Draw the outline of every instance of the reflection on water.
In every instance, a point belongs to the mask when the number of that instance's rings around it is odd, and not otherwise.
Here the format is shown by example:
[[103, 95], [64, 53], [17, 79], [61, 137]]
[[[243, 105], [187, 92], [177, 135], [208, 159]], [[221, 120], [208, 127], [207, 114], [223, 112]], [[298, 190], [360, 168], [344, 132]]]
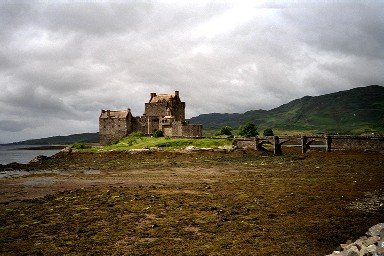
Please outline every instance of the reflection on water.
[[[52, 174], [64, 176], [69, 176], [73, 175], [76, 171], [72, 171], [50, 170], [38, 170], [34, 171], [14, 170], [10, 170], [6, 171], [0, 171], [0, 179], [3, 178], [11, 178], [32, 175]], [[81, 172], [84, 174], [87, 175], [100, 175], [102, 171], [98, 170], [86, 170]]]
[[39, 145], [35, 145], [31, 146], [27, 145], [6, 145], [4, 146], [0, 146], [0, 164], [6, 164], [15, 162], [23, 164], [27, 163], [37, 156], [40, 155], [51, 156], [59, 152], [61, 150], [59, 149], [42, 149], [38, 147], [42, 147]]
[[48, 177], [42, 177], [40, 178], [35, 178], [31, 180], [29, 180], [23, 183], [26, 186], [37, 186], [48, 185], [56, 181], [54, 178]]
[[0, 178], [7, 178], [18, 177], [25, 176], [29, 174], [27, 171], [23, 171], [13, 170], [11, 171], [0, 171]]

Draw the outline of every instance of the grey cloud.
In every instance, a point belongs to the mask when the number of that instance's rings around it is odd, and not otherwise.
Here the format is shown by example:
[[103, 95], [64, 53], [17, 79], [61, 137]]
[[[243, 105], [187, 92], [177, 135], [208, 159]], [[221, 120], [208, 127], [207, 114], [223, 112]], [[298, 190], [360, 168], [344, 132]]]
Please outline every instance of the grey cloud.
[[383, 58], [384, 51], [381, 46], [384, 41], [384, 29], [382, 25], [384, 22], [384, 17], [381, 13], [384, 8], [384, 4], [379, 1], [370, 1], [366, 2], [354, 2], [329, 5], [324, 5], [320, 4], [317, 8], [289, 8], [284, 11], [285, 16], [297, 32], [296, 34], [304, 42], [321, 50], [335, 52], [343, 54], [374, 58]]
[[0, 131], [13, 132], [18, 132], [23, 131], [26, 127], [27, 123], [19, 120], [1, 120], [0, 125]]
[[[0, 133], [0, 141], [91, 131], [97, 131], [97, 122], [100, 109], [121, 109], [130, 107], [135, 115], [141, 115], [150, 92], [167, 93], [179, 90], [183, 101], [187, 102], [187, 117], [210, 112], [242, 112], [253, 109], [269, 109], [305, 95], [317, 95], [372, 84], [383, 84], [383, 48], [384, 32], [383, 3], [371, 1], [359, 3], [345, 2], [293, 2], [269, 1], [261, 4], [220, 2], [176, 3], [141, 1], [124, 2], [120, 1], [89, 3], [79, 1], [54, 3], [34, 1], [17, 1], [18, 4], [0, 3], [0, 106], [6, 114], [0, 116], [7, 130]], [[16, 120], [24, 115], [30, 116], [24, 123]]]

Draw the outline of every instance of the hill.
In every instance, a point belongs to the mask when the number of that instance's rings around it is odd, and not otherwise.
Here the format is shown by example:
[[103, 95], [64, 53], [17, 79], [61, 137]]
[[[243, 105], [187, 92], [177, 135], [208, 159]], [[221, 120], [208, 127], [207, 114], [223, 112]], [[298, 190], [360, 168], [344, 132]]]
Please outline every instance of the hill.
[[376, 85], [366, 86], [315, 97], [308, 96], [292, 101], [277, 108], [268, 111], [264, 110], [253, 110], [240, 114], [236, 113], [232, 114], [222, 114], [216, 113], [200, 115], [189, 120], [192, 123], [198, 123], [203, 124], [204, 129], [219, 129], [226, 125], [236, 128], [241, 125], [247, 122], [253, 122], [262, 130], [266, 128], [276, 129], [286, 131], [309, 131], [315, 133], [329, 133], [358, 134], [368, 132], [384, 132], [384, 87]]
[[98, 143], [99, 141], [99, 133], [83, 133], [81, 134], [76, 134], [65, 136], [56, 136], [38, 139], [34, 139], [28, 140], [12, 143], [10, 144], [17, 145], [67, 145], [72, 144], [76, 142], [89, 143]]

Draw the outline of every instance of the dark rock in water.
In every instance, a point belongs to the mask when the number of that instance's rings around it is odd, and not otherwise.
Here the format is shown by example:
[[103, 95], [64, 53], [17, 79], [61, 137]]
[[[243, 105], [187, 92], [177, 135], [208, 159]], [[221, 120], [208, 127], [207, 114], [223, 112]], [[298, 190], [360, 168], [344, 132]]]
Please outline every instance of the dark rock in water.
[[9, 163], [4, 165], [0, 164], [0, 170], [3, 171], [11, 171], [16, 170], [25, 169], [26, 164], [22, 164], [15, 162], [11, 162], [13, 163]]
[[29, 163], [35, 163], [45, 160], [49, 159], [49, 157], [42, 155], [38, 155], [40, 156], [37, 156], [30, 161]]

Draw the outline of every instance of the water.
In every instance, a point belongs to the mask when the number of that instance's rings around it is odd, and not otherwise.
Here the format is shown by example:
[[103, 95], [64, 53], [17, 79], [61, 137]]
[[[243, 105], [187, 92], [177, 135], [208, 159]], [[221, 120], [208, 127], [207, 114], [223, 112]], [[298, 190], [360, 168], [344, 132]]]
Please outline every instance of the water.
[[[6, 164], [14, 162], [20, 163], [24, 164], [27, 163], [37, 156], [40, 155], [51, 156], [59, 152], [61, 150], [59, 149], [41, 149], [42, 145], [8, 145], [4, 146], [0, 146], [0, 164]], [[32, 148], [37, 148], [35, 149]]]

